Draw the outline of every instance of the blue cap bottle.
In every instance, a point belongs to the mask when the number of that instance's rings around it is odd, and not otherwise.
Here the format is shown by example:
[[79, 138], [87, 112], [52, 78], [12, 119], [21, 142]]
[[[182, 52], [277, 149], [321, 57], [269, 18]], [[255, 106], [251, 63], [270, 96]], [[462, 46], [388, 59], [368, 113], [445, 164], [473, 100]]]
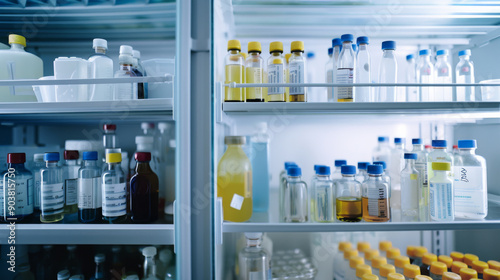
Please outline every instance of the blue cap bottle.
[[347, 161], [345, 160], [335, 160], [334, 164], [336, 168], [337, 167], [340, 167], [347, 164]]
[[356, 167], [351, 165], [343, 165], [341, 168], [341, 174], [346, 175], [355, 175], [356, 173]]
[[416, 160], [418, 157], [419, 156], [415, 153], [405, 153], [404, 155], [404, 159], [411, 159]]
[[368, 174], [375, 175], [379, 175], [383, 174], [383, 169], [382, 165], [369, 165], [367, 168], [367, 170]]

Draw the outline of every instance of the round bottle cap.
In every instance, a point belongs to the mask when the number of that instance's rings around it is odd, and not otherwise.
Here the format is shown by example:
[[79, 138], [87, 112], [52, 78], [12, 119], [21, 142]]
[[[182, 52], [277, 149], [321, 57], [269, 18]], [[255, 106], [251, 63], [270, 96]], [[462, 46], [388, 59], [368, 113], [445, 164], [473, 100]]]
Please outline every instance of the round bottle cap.
[[328, 48], [328, 54], [329, 56], [333, 54], [333, 48]]
[[379, 251], [375, 249], [369, 249], [364, 252], [364, 256], [367, 261], [371, 261], [374, 258], [379, 256]]
[[103, 254], [97, 254], [96, 256], [95, 254], [94, 261], [97, 263], [103, 263], [106, 259], [105, 255]]
[[148, 136], [140, 135], [135, 137], [135, 143], [138, 144], [153, 144], [154, 142], [154, 138], [152, 136]]
[[107, 50], [108, 48], [107, 44], [107, 40], [99, 38], [95, 38], [94, 40], [93, 38], [93, 49], [99, 48], [103, 48]]
[[229, 40], [228, 42], [227, 49], [228, 51], [232, 50], [236, 50], [241, 51], [241, 44], [239, 40]]
[[426, 149], [430, 149], [433, 147], [430, 145], [424, 145], [424, 148]]
[[271, 42], [270, 45], [270, 53], [275, 52], [281, 52], [282, 54], [283, 50], [283, 43], [281, 42], [275, 41], [277, 42]]
[[414, 58], [414, 55], [412, 54], [410, 54], [406, 56], [406, 60], [410, 60]]
[[446, 264], [447, 268], [451, 268], [452, 262], [453, 264], [453, 259], [450, 257], [445, 255], [441, 255], [439, 256], [438, 257], [438, 261], [442, 262], [442, 263]]
[[414, 253], [415, 251], [415, 257], [422, 258], [424, 254], [428, 252], [427, 248], [426, 248], [422, 246], [418, 246], [417, 248], [416, 246]]
[[397, 137], [399, 138], [394, 138], [394, 143], [397, 144], [402, 144], [403, 143], [405, 138], [401, 138]]
[[414, 278], [418, 275], [420, 275], [420, 267], [416, 265], [408, 264], [404, 266], [404, 276], [407, 278]]
[[225, 136], [225, 140], [224, 141], [226, 145], [244, 145], [246, 142], [246, 138], [243, 136]]
[[437, 256], [435, 254], [429, 253], [425, 253], [422, 258], [422, 263], [430, 266], [434, 261], [437, 261]]
[[462, 280], [460, 276], [458, 274], [451, 272], [444, 272], [442, 276], [442, 280]]
[[459, 271], [459, 273], [462, 278], [463, 279], [468, 280], [472, 278], [478, 278], [478, 274], [476, 270], [468, 268], [461, 268]]
[[459, 252], [454, 251], [450, 253], [450, 257], [455, 261], [457, 261], [462, 262], [464, 258], [464, 254]]
[[135, 160], [139, 162], [147, 162], [151, 161], [151, 153], [149, 152], [139, 152], [135, 153]]
[[404, 155], [404, 159], [411, 159], [416, 160], [418, 157], [419, 156], [415, 153], [405, 153]]
[[171, 126], [172, 125], [166, 122], [159, 122], [158, 124], [158, 128], [160, 131], [164, 131], [170, 128]]
[[351, 34], [343, 34], [341, 37], [342, 44], [344, 42], [353, 42], [354, 38], [355, 37]]
[[140, 59], [141, 55], [140, 51], [136, 50], [133, 50], [133, 58]]
[[26, 38], [20, 35], [12, 34], [10, 34], [8, 38], [9, 44], [19, 44], [25, 47], [26, 47]]
[[332, 39], [332, 47], [339, 46], [343, 45], [342, 44], [342, 42], [340, 38], [336, 38]]
[[473, 254], [465, 254], [464, 257], [464, 263], [468, 265], [468, 266], [472, 266], [472, 262], [476, 260], [479, 260], [478, 256]]
[[383, 42], [382, 43], [382, 50], [395, 50], [396, 48], [396, 42], [394, 41], [385, 41]]
[[451, 169], [451, 164], [448, 162], [432, 162], [432, 168], [433, 170], [442, 171], [450, 171]]
[[30, 271], [30, 267], [29, 263], [21, 263], [23, 264], [19, 264], [16, 269], [19, 272], [26, 272]]
[[431, 263], [431, 265], [430, 272], [436, 275], [441, 275], [448, 270], [446, 264], [443, 263], [438, 261], [435, 261]]
[[419, 53], [420, 56], [426, 55], [430, 55], [431, 51], [432, 50], [426, 49], [422, 49], [424, 50], [420, 50]]
[[26, 161], [26, 154], [24, 153], [8, 153], [7, 158], [7, 163], [18, 164], [25, 163]]
[[357, 245], [357, 250], [361, 252], [365, 252], [370, 249], [370, 243], [368, 242], [358, 242]]
[[377, 256], [377, 257], [372, 258], [371, 263], [372, 267], [375, 268], [379, 269], [382, 265], [387, 263], [387, 259], [385, 257], [381, 256]]
[[408, 257], [414, 257], [415, 255], [416, 246], [407, 246], [406, 253]]
[[369, 174], [378, 175], [383, 174], [383, 166], [381, 165], [369, 165], [367, 168], [368, 175]]
[[410, 260], [409, 257], [405, 256], [399, 256], [394, 259], [395, 266], [399, 268], [405, 268], [403, 267], [407, 264], [410, 264]]
[[67, 160], [75, 160], [79, 158], [79, 152], [76, 150], [65, 150], [64, 153], [64, 159]]
[[141, 129], [145, 130], [149, 129], [153, 129], [155, 128], [155, 124], [151, 122], [142, 122], [141, 125]]
[[304, 52], [304, 42], [302, 41], [293, 41], [291, 44], [291, 52], [297, 51]]
[[422, 275], [417, 275], [415, 278], [415, 280], [434, 280], [434, 279], [428, 276]]
[[489, 267], [489, 265], [485, 262], [478, 260], [472, 262], [472, 269], [476, 270], [479, 274], [483, 273], [484, 269], [488, 269]]
[[453, 150], [458, 149], [458, 145], [453, 145], [453, 147], [451, 148], [455, 149]]
[[49, 152], [44, 154], [44, 161], [58, 161], [60, 160], [60, 156], [58, 152]]
[[414, 138], [413, 140], [412, 138], [412, 144], [422, 144], [422, 139], [418, 138]]
[[362, 36], [358, 37], [356, 41], [358, 45], [363, 44], [369, 44], [369, 38], [366, 36]]
[[448, 55], [449, 53], [449, 51], [447, 50], [439, 50], [436, 52], [436, 56]]
[[145, 247], [142, 251], [143, 256], [148, 257], [153, 257], [157, 254], [157, 250], [156, 247], [151, 246], [149, 247]]
[[331, 173], [330, 167], [329, 166], [319, 165], [321, 166], [317, 166], [316, 170], [316, 174], [321, 175], [330, 175]]
[[405, 280], [405, 277], [402, 275], [398, 273], [392, 273], [388, 275], [387, 279], [390, 280]]
[[364, 264], [364, 260], [363, 257], [357, 256], [352, 256], [349, 260], [349, 266], [354, 269], [355, 268], [360, 264]]
[[85, 151], [82, 156], [83, 160], [97, 160], [98, 158], [98, 152], [96, 151]]
[[358, 169], [361, 170], [366, 170], [369, 164], [370, 166], [370, 163], [368, 162], [358, 162]]
[[132, 56], [133, 54], [133, 48], [131, 46], [127, 45], [121, 45], [120, 47], [119, 54], [122, 55], [128, 55]]
[[340, 167], [347, 164], [347, 161], [345, 160], [335, 160], [334, 164], [336, 168], [337, 167]]
[[458, 140], [458, 148], [460, 149], [464, 149], [477, 148], [477, 144], [476, 140]]
[[121, 152], [119, 153], [107, 153], [106, 156], [106, 163], [118, 163], [122, 161]]
[[351, 257], [358, 256], [358, 251], [356, 249], [352, 248], [348, 249], [345, 249], [343, 254], [344, 258], [344, 259], [349, 260]]
[[339, 242], [338, 246], [338, 250], [342, 252], [343, 252], [347, 249], [348, 249], [352, 248], [352, 244], [349, 242], [342, 241], [340, 242]]
[[301, 168], [299, 167], [289, 167], [288, 172], [288, 176], [300, 176], [302, 175], [301, 170]]
[[289, 166], [291, 166], [296, 165], [294, 166], [298, 165], [294, 162], [285, 162], [284, 165], [284, 169], [287, 170]]
[[378, 276], [372, 274], [366, 273], [368, 274], [364, 274], [361, 279], [364, 280], [379, 280]]
[[44, 154], [42, 153], [36, 153], [38, 154], [34, 154], [33, 159], [36, 162], [43, 162], [44, 160]]
[[452, 264], [451, 270], [455, 273], [459, 273], [462, 268], [468, 268], [468, 267], [465, 263], [458, 261], [454, 261]]
[[380, 241], [379, 244], [379, 250], [384, 252], [391, 248], [392, 248], [392, 242], [388, 241]]
[[63, 271], [59, 271], [57, 275], [57, 279], [60, 280], [64, 280], [69, 279], [70, 275], [70, 272], [67, 270], [61, 270]]
[[307, 54], [307, 58], [314, 58], [315, 56], [314, 52], [308, 52]]
[[471, 51], [470, 49], [466, 49], [466, 50], [459, 51], [458, 55], [459, 57], [461, 56], [465, 56], [465, 55], [469, 56], [471, 55]]
[[387, 258], [391, 259], [395, 259], [397, 257], [401, 255], [399, 248], [393, 248], [395, 247], [388, 249], [386, 252]]
[[374, 161], [373, 164], [376, 165], [381, 165], [385, 171], [386, 168], [387, 170], [387, 165], [385, 161]]
[[483, 272], [483, 279], [486, 280], [500, 280], [500, 272], [492, 269], [485, 269]]
[[365, 264], [359, 264], [356, 268], [356, 276], [360, 278], [364, 275], [367, 274], [371, 274], [372, 272], [372, 270], [370, 266]]
[[447, 146], [447, 141], [445, 140], [432, 140], [432, 147], [442, 148], [446, 148]]
[[389, 274], [394, 273], [395, 273], [395, 267], [393, 265], [389, 264], [384, 264], [380, 266], [379, 270], [380, 276], [385, 277], [387, 278]]
[[378, 142], [389, 142], [389, 137], [383, 136], [379, 136], [378, 138]]
[[261, 53], [261, 43], [259, 42], [253, 41], [248, 43], [248, 52], [256, 52]]
[[350, 175], [355, 175], [356, 173], [356, 167], [351, 165], [345, 165], [341, 166], [341, 174]]
[[495, 270], [500, 271], [500, 262], [493, 260], [491, 260], [486, 263], [488, 264], [490, 269], [494, 269]]

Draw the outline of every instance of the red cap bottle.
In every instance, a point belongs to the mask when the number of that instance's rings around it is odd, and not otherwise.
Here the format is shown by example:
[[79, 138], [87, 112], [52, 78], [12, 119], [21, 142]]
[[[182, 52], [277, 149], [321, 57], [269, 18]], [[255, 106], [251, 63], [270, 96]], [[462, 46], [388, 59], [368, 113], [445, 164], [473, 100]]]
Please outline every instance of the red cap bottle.
[[151, 161], [151, 153], [149, 152], [137, 152], [135, 155], [135, 157], [136, 161], [141, 162], [147, 162]]
[[25, 163], [26, 161], [26, 157], [25, 153], [9, 153], [7, 156], [7, 163], [16, 164]]
[[64, 153], [64, 159], [67, 160], [75, 160], [79, 158], [79, 152], [75, 150], [65, 150]]
[[103, 126], [103, 130], [108, 131], [115, 131], [116, 129], [116, 125], [114, 124], [104, 124]]

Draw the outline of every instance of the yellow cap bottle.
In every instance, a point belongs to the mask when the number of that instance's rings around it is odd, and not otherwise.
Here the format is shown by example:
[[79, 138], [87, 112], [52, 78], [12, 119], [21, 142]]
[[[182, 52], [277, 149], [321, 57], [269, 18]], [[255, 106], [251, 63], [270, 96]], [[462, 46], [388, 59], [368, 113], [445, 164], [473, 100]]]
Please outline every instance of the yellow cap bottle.
[[387, 259], [385, 257], [381, 256], [376, 256], [378, 257], [374, 257], [371, 262], [371, 266], [375, 269], [379, 269], [383, 264], [387, 264]]
[[459, 252], [453, 251], [455, 252], [451, 252], [450, 256], [454, 261], [458, 261], [463, 262], [464, 256], [464, 254]]
[[390, 259], [394, 260], [397, 257], [401, 255], [400, 250], [397, 248], [393, 248], [395, 247], [388, 249], [386, 252], [387, 258]]
[[417, 247], [415, 246], [407, 246], [406, 253], [406, 255], [410, 258], [414, 258], [415, 256], [415, 251]]
[[398, 268], [404, 269], [404, 267], [406, 264], [410, 264], [410, 259], [406, 256], [399, 256], [394, 259], [395, 267]]
[[404, 275], [406, 278], [410, 278], [413, 279], [418, 275], [420, 275], [420, 269], [417, 265], [407, 264], [404, 267]]
[[390, 280], [405, 280], [405, 277], [402, 275], [398, 273], [392, 273], [388, 275], [387, 279]]
[[296, 51], [304, 52], [304, 42], [302, 41], [293, 41], [291, 44], [291, 52], [298, 52]]
[[351, 249], [346, 249], [345, 248], [344, 253], [343, 255], [346, 260], [349, 260], [351, 257], [358, 256], [358, 251], [356, 249], [350, 248]]
[[427, 248], [420, 246], [418, 247], [416, 247], [414, 252], [415, 256], [415, 257], [420, 258], [422, 258], [424, 254], [428, 252]]
[[465, 268], [467, 268], [467, 265], [465, 263], [458, 261], [454, 261], [451, 268], [452, 272], [456, 273], [458, 274], [460, 270], [460, 269]]
[[490, 260], [486, 263], [488, 263], [490, 269], [494, 269], [495, 270], [500, 271], [500, 262], [492, 260]]
[[251, 52], [256, 52], [261, 53], [262, 48], [261, 47], [261, 43], [259, 42], [253, 41], [248, 43], [248, 50], [249, 54]]
[[453, 259], [450, 257], [445, 255], [441, 255], [439, 256], [438, 257], [438, 261], [442, 262], [442, 263], [446, 264], [447, 268], [451, 268], [452, 262], [453, 264]]
[[432, 262], [430, 270], [431, 276], [434, 275], [441, 275], [448, 270], [446, 264], [443, 263], [438, 261], [433, 261], [435, 262]]
[[395, 267], [393, 265], [389, 264], [384, 264], [380, 266], [379, 271], [380, 276], [383, 277], [387, 278], [390, 273], [395, 273]]
[[370, 243], [368, 242], [358, 242], [357, 245], [357, 249], [359, 252], [363, 252], [363, 253], [368, 250], [370, 249]]
[[487, 263], [479, 260], [477, 260], [472, 262], [472, 269], [476, 270], [479, 273], [477, 274], [482, 274], [484, 270], [484, 269], [488, 269], [489, 267]]
[[500, 280], [500, 272], [492, 269], [485, 269], [483, 272], [483, 279], [486, 280]]
[[364, 274], [361, 279], [364, 280], [379, 280], [378, 276], [371, 274]]
[[478, 275], [476, 270], [468, 268], [461, 268], [459, 272], [460, 275], [463, 280], [469, 280], [473, 278], [478, 278]]
[[362, 257], [358, 256], [354, 256], [349, 259], [349, 266], [354, 269], [356, 269], [357, 265], [362, 264], [364, 264], [364, 259]]
[[283, 50], [283, 44], [282, 42], [274, 41], [276, 42], [271, 42], [270, 45], [270, 53], [277, 52], [281, 52], [282, 54]]
[[26, 40], [24, 36], [14, 34], [10, 34], [8, 38], [9, 44], [18, 44], [23, 46], [26, 47]]
[[361, 264], [356, 267], [356, 277], [361, 278], [366, 274], [371, 274], [372, 272], [372, 270], [370, 266], [365, 264]]
[[379, 251], [375, 249], [369, 249], [365, 251], [364, 256], [365, 260], [369, 262], [371, 262], [373, 258], [378, 257], [379, 255]]
[[236, 50], [241, 51], [241, 44], [239, 40], [229, 40], [228, 42], [227, 49], [228, 51], [232, 50]]
[[118, 163], [122, 161], [122, 158], [121, 153], [107, 153], [106, 156], [106, 163]]
[[429, 266], [435, 261], [437, 261], [437, 256], [435, 254], [429, 253], [425, 253], [422, 258], [422, 263]]
[[472, 262], [478, 260], [479, 260], [478, 256], [473, 254], [465, 254], [464, 257], [464, 261], [462, 261], [470, 267], [472, 266]]
[[415, 280], [432, 280], [434, 279], [428, 276], [422, 275], [417, 275], [415, 278]]
[[462, 280], [460, 276], [460, 275], [457, 274], [452, 272], [445, 272], [444, 274], [443, 272], [442, 280]]
[[379, 250], [384, 253], [389, 249], [392, 248], [392, 242], [388, 241], [380, 241], [379, 244]]
[[339, 242], [338, 246], [338, 250], [342, 252], [346, 251], [345, 250], [345, 249], [349, 249], [352, 248], [352, 244], [349, 242], [348, 242], [343, 241]]

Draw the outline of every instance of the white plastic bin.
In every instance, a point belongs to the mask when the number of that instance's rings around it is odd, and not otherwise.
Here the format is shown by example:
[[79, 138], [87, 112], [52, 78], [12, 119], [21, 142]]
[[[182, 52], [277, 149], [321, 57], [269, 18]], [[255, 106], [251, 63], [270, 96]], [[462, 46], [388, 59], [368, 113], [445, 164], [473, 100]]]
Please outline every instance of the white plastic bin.
[[[142, 62], [142, 65], [148, 77], [162, 77], [168, 74], [174, 75], [175, 67], [175, 59], [151, 59]], [[162, 82], [160, 83], [149, 82], [148, 85], [148, 99], [157, 98], [173, 98], [173, 82], [166, 83]]]
[[[59, 57], [54, 60], [54, 75], [56, 80], [61, 79], [87, 79], [89, 74], [88, 61], [81, 58], [73, 57]], [[88, 85], [55, 85], [56, 98], [56, 102], [64, 102], [89, 101]]]

